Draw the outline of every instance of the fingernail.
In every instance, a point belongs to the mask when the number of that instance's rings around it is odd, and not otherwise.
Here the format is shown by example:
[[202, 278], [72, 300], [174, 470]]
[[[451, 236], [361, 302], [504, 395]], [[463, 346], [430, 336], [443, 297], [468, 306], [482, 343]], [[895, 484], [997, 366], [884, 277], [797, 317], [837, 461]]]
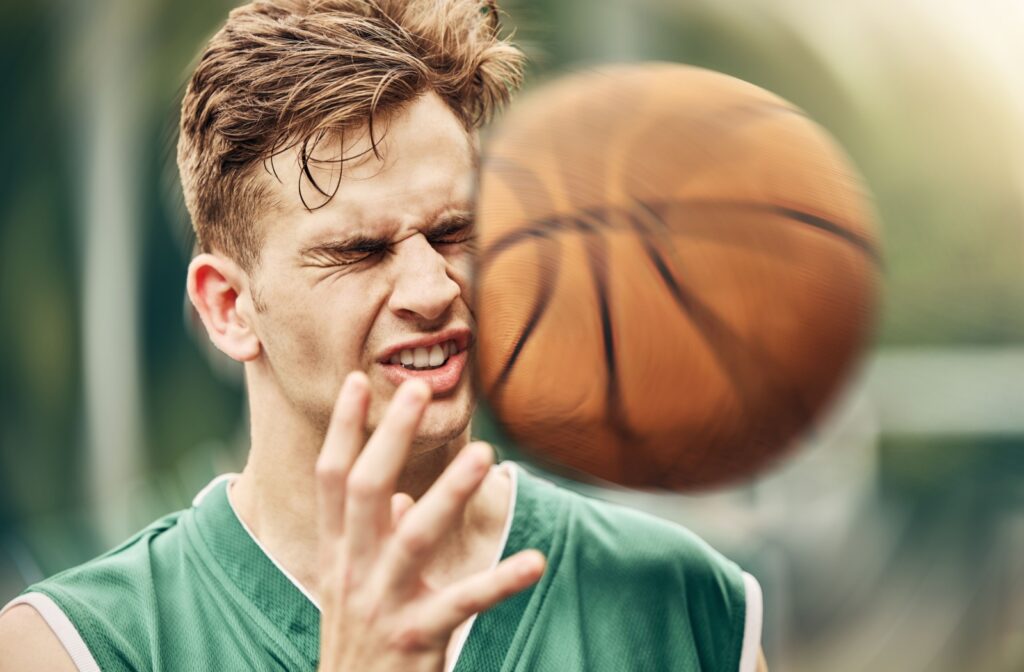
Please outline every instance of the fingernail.
[[540, 567], [541, 561], [535, 554], [527, 554], [520, 558], [517, 563], [517, 570], [523, 575], [535, 573]]
[[346, 377], [343, 386], [343, 391], [346, 396], [361, 392], [364, 386], [364, 376], [361, 371], [351, 371]]
[[462, 467], [464, 472], [468, 475], [478, 475], [483, 472], [486, 468], [484, 461], [477, 455], [470, 453], [462, 457]]
[[467, 450], [465, 458], [468, 463], [472, 465], [473, 470], [477, 471], [486, 469], [491, 461], [492, 457], [492, 453], [490, 447], [486, 444], [480, 444], [476, 443], [470, 445]]
[[403, 394], [406, 401], [411, 404], [419, 404], [426, 400], [430, 397], [431, 391], [428, 385], [421, 381], [409, 381], [404, 386]]

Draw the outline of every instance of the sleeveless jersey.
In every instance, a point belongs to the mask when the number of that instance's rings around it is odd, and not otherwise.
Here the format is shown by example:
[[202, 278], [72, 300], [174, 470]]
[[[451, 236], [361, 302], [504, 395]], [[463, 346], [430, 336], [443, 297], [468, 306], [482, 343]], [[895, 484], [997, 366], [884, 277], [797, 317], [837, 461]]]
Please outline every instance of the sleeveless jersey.
[[[456, 672], [619, 672], [626, 670], [701, 672], [753, 671], [759, 647], [762, 606], [758, 583], [688, 530], [646, 514], [578, 495], [505, 462], [514, 486], [502, 558], [531, 547], [541, 550], [549, 560], [540, 582], [474, 618], [447, 669]], [[33, 585], [7, 606], [25, 602], [37, 607], [82, 671], [315, 670], [318, 662], [320, 612], [309, 594], [269, 556], [235, 513], [227, 496], [227, 481], [221, 477], [201, 492], [191, 508], [163, 517], [104, 555]]]

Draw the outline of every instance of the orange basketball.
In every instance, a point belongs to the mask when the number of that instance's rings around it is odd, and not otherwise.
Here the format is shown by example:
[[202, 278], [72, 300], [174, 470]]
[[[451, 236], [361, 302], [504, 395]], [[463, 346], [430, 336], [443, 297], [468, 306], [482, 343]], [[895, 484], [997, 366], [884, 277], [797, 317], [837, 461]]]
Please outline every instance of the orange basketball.
[[477, 213], [480, 242], [475, 280], [478, 327], [476, 382], [504, 429], [529, 453], [578, 476], [587, 474], [625, 485], [678, 489], [703, 488], [748, 477], [777, 459], [830, 401], [871, 334], [879, 277], [879, 252], [872, 210], [861, 181], [840, 147], [799, 109], [769, 92], [729, 76], [692, 67], [661, 63], [609, 67], [570, 76], [540, 89], [515, 106], [496, 129], [484, 154]]

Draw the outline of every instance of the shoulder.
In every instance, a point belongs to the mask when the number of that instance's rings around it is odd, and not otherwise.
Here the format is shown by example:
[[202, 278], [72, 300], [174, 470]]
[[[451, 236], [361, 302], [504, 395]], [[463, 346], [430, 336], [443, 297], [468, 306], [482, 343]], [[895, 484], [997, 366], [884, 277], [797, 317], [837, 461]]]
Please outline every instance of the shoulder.
[[27, 603], [19, 603], [0, 613], [0, 649], [5, 653], [0, 659], [0, 672], [11, 672], [29, 669], [51, 672], [76, 672], [80, 669], [73, 660], [51, 627], [36, 608]]
[[740, 568], [688, 528], [650, 514], [617, 504], [570, 492], [567, 496], [570, 502], [570, 523], [577, 535], [586, 541], [587, 553], [606, 566], [622, 566], [632, 572], [670, 573], [690, 583], [714, 576], [723, 576], [732, 582], [742, 582]]
[[645, 599], [660, 598], [694, 612], [706, 612], [715, 616], [719, 626], [741, 627], [746, 605], [746, 589], [743, 572], [737, 564], [716, 550], [703, 539], [685, 527], [637, 510], [574, 493], [570, 495], [569, 538], [575, 540], [573, 552], [582, 572], [602, 577], [605, 586], [612, 577], [619, 588], [627, 587]]
[[[101, 556], [32, 585], [5, 607], [0, 622], [0, 639], [15, 641], [26, 656], [34, 656], [33, 650], [63, 652], [63, 657], [72, 667], [53, 667], [54, 670], [100, 670], [95, 661], [106, 659], [106, 654], [116, 650], [118, 656], [129, 668], [144, 669], [147, 633], [139, 624], [149, 622], [156, 607], [154, 587], [163, 568], [180, 562], [182, 539], [177, 523], [182, 512], [175, 512], [156, 521]], [[18, 639], [27, 632], [30, 639]]]
[[517, 470], [520, 480], [519, 490], [529, 495], [524, 503], [517, 502], [516, 507], [526, 504], [536, 510], [536, 517], [545, 521], [557, 517], [562, 521], [553, 524], [557, 527], [564, 525], [567, 543], [579, 547], [575, 552], [583, 563], [599, 564], [604, 570], [621, 566], [633, 573], [675, 571], [686, 571], [696, 578], [710, 572], [726, 572], [738, 580], [742, 570], [697, 535], [683, 526], [635, 509], [586, 495], [554, 483], [521, 467]]
[[66, 570], [29, 587], [29, 591], [47, 594], [63, 607], [69, 601], [99, 606], [126, 608], [149, 597], [153, 582], [159, 578], [163, 568], [180, 560], [183, 544], [183, 533], [178, 523], [184, 512], [179, 511], [160, 518], [109, 551], [89, 561]]
[[649, 621], [648, 628], [660, 628], [668, 624], [701, 655], [703, 668], [755, 670], [760, 642], [763, 606], [760, 586], [754, 578], [696, 534], [683, 526], [640, 511], [559, 488], [567, 502], [568, 526], [563, 563], [588, 590], [584, 600], [603, 600], [629, 614], [630, 620]]

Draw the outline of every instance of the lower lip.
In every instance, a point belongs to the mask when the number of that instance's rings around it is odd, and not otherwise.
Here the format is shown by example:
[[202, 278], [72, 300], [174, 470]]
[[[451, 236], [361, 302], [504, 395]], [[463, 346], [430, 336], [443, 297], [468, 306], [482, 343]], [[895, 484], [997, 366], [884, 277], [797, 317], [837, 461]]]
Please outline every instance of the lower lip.
[[428, 383], [434, 395], [446, 394], [456, 388], [460, 380], [468, 358], [468, 351], [465, 350], [454, 355], [449, 356], [448, 360], [441, 366], [435, 369], [419, 370], [408, 369], [399, 364], [381, 364], [386, 378], [397, 387], [407, 380], [418, 379]]

